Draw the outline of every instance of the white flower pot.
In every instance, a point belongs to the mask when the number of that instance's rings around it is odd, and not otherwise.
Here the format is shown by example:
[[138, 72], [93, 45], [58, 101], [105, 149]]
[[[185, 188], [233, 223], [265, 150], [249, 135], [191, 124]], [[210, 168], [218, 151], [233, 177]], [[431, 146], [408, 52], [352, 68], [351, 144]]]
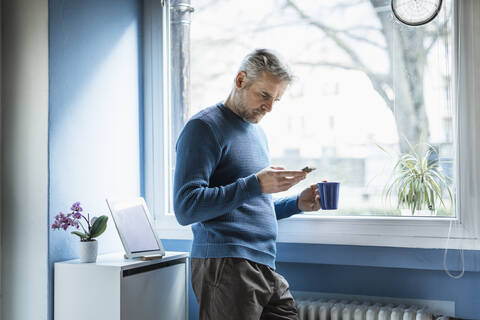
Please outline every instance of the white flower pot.
[[95, 239], [91, 241], [80, 241], [79, 246], [79, 254], [80, 262], [83, 263], [89, 263], [96, 262], [98, 250], [98, 243]]

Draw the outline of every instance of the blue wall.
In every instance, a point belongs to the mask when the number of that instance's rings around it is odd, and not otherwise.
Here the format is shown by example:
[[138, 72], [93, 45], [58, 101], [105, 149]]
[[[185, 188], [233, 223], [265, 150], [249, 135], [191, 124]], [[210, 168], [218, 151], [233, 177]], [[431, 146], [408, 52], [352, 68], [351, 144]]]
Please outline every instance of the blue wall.
[[[55, 215], [60, 211], [67, 212], [74, 201], [81, 201], [85, 211], [94, 215], [108, 214], [105, 197], [137, 196], [142, 193], [142, 134], [143, 104], [141, 100], [143, 88], [142, 82], [141, 25], [142, 11], [141, 0], [50, 0], [49, 5], [49, 197], [49, 225], [53, 222]], [[77, 258], [78, 238], [67, 232], [49, 230], [49, 319], [53, 313], [53, 262]], [[108, 231], [99, 238], [99, 253], [122, 251], [121, 245], [110, 218]]]
[[[277, 271], [289, 281], [292, 290], [375, 296], [385, 296], [399, 298], [428, 299], [454, 301], [456, 317], [468, 319], [480, 319], [480, 256], [478, 252], [472, 251], [465, 251], [465, 275], [459, 280], [452, 279], [443, 270], [443, 249], [416, 249], [377, 247], [279, 243], [277, 248]], [[163, 240], [166, 250], [190, 251], [191, 240], [167, 240]], [[449, 251], [447, 264], [450, 270], [456, 274], [461, 270], [458, 251]], [[190, 319], [197, 319], [198, 306], [190, 289]]]

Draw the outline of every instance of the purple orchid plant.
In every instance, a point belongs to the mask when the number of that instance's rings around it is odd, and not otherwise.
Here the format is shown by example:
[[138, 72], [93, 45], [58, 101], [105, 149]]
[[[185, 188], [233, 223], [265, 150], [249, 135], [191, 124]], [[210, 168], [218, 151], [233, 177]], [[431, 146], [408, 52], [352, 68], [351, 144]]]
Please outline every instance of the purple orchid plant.
[[[75, 202], [71, 207], [71, 213], [65, 214], [61, 212], [55, 216], [55, 220], [51, 227], [53, 230], [62, 229], [66, 231], [70, 226], [77, 229], [82, 228], [83, 232], [77, 231], [70, 232], [75, 235], [79, 236], [81, 241], [93, 241], [99, 236], [106, 230], [108, 217], [104, 215], [97, 217], [93, 217], [90, 221], [90, 216], [88, 213], [86, 218], [82, 213], [84, 209], [80, 206], [80, 202]], [[82, 220], [85, 220], [86, 227], [83, 225]]]

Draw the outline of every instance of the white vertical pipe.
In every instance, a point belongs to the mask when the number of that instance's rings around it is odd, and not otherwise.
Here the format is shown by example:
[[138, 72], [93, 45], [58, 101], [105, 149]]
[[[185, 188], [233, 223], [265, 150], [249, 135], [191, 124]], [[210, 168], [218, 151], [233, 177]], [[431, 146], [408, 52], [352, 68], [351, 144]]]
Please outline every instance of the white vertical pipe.
[[393, 309], [391, 315], [391, 320], [403, 320], [403, 315], [404, 311], [403, 308], [399, 307], [397, 307]]
[[403, 320], [415, 320], [416, 316], [416, 309], [412, 308], [408, 308], [410, 309], [405, 310], [403, 316]]
[[305, 320], [306, 318], [306, 303], [304, 301], [300, 301], [297, 305], [297, 309], [299, 316], [299, 317], [301, 320]]
[[[330, 315], [331, 315], [330, 319], [333, 320], [342, 320], [342, 315], [343, 309], [345, 305], [342, 303], [337, 303], [331, 307], [331, 310]], [[324, 318], [322, 318], [319, 319], [324, 320], [328, 318], [322, 319]]]
[[342, 320], [354, 320], [353, 316], [354, 314], [354, 309], [355, 305], [349, 304], [347, 306], [346, 304], [342, 311]]
[[307, 319], [310, 320], [317, 320], [317, 306], [316, 302], [312, 301], [313, 302], [309, 302], [307, 306]]
[[354, 320], [365, 320], [366, 318], [366, 312], [367, 306], [366, 306], [364, 304], [357, 306], [354, 310]]
[[378, 316], [380, 308], [380, 306], [376, 304], [376, 305], [368, 307], [366, 314], [366, 320], [378, 320]]
[[388, 306], [384, 306], [386, 307], [381, 307], [379, 312], [378, 315], [378, 320], [391, 320], [391, 318], [392, 308]]
[[427, 310], [422, 310], [424, 309], [420, 310], [417, 313], [415, 320], [432, 320], [432, 316], [430, 312]]

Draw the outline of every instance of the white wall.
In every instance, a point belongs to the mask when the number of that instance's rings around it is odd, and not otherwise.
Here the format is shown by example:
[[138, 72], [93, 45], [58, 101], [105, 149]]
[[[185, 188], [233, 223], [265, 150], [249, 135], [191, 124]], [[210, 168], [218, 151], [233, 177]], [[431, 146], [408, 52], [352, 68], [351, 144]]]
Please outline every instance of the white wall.
[[2, 42], [2, 81], [3, 85], [2, 92], [2, 205], [1, 210], [3, 214], [2, 231], [2, 285], [3, 299], [1, 307], [2, 318], [10, 320], [39, 319], [47, 319], [47, 235], [48, 139], [48, 0], [3, 0], [2, 7]]

